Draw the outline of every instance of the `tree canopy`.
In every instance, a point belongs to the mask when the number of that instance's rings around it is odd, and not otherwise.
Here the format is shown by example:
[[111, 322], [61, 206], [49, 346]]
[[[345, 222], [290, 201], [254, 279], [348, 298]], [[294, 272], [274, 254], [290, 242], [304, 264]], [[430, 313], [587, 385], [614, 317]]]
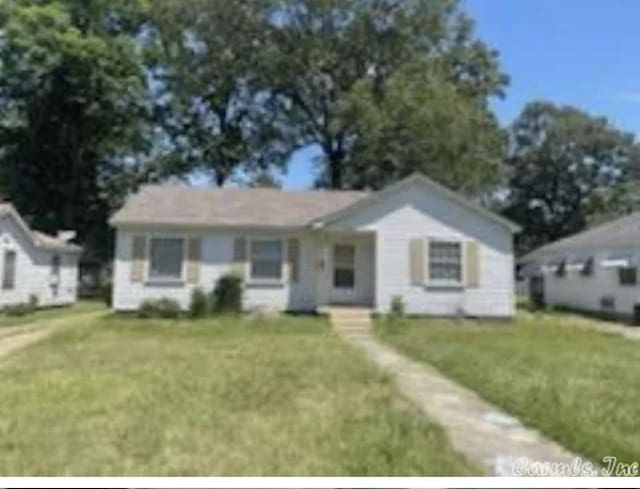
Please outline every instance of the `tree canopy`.
[[[279, 3], [269, 33], [267, 54], [270, 64], [263, 70], [270, 91], [279, 103], [295, 146], [314, 144], [322, 149], [318, 185], [333, 188], [348, 187], [355, 182], [347, 176], [362, 172], [359, 160], [373, 154], [369, 145], [376, 139], [366, 132], [372, 129], [398, 143], [423, 146], [415, 149], [415, 154], [434, 155], [435, 149], [426, 150], [421, 140], [435, 140], [443, 132], [432, 123], [444, 113], [447, 101], [458, 116], [463, 112], [472, 119], [461, 125], [458, 137], [465, 131], [468, 141], [465, 152], [484, 154], [493, 143], [476, 147], [478, 133], [492, 142], [497, 138], [497, 126], [485, 112], [488, 96], [501, 94], [507, 80], [498, 67], [497, 54], [473, 36], [472, 22], [464, 14], [456, 0], [431, 1], [423, 0], [407, 0], [402, 2], [347, 0], [287, 0]], [[372, 169], [370, 181], [366, 172], [357, 179], [357, 186], [374, 187], [395, 177]], [[454, 140], [450, 149], [447, 140], [439, 141], [438, 159], [446, 153], [461, 156], [461, 147]], [[442, 90], [449, 100], [443, 102], [423, 96], [419, 90], [423, 88], [433, 95], [435, 90]], [[413, 111], [408, 119], [393, 106], [398, 102]], [[435, 71], [440, 74], [439, 82], [427, 83], [425, 73]], [[368, 159], [367, 163], [393, 168], [389, 162], [378, 162]], [[421, 162], [413, 169], [430, 171], [429, 165]], [[402, 174], [417, 162], [411, 160], [403, 164]], [[417, 71], [408, 81], [402, 79], [410, 70]], [[443, 176], [436, 172], [430, 175], [439, 180]], [[422, 112], [415, 104], [427, 104]], [[456, 185], [457, 179], [451, 178], [448, 183]], [[483, 163], [476, 173], [487, 169]], [[410, 121], [418, 126], [407, 128]], [[395, 138], [394, 128], [401, 132]]]
[[143, 9], [142, 3], [105, 0], [95, 0], [84, 2], [66, 2], [26, 1], [4, 3], [0, 16], [0, 69], [0, 180], [3, 190], [32, 224], [45, 230], [75, 228], [90, 250], [104, 256], [109, 253], [107, 219], [113, 207], [129, 188], [127, 184], [136, 170], [131, 160], [137, 152], [146, 151], [148, 143], [145, 125], [148, 101], [146, 80], [139, 53], [132, 35], [140, 26], [137, 16]]
[[265, 86], [260, 79], [263, 59], [261, 52], [265, 43], [265, 24], [270, 4], [260, 0], [248, 2], [241, 0], [212, 1], [206, 0], [186, 0], [178, 2], [158, 2], [152, 16], [155, 38], [155, 53], [153, 57], [152, 72], [157, 89], [156, 104], [157, 119], [170, 140], [170, 154], [186, 172], [195, 170], [204, 171], [219, 186], [226, 184], [237, 171], [262, 173], [272, 167], [282, 167], [287, 152], [278, 134], [274, 113], [269, 108]]
[[278, 176], [295, 150], [312, 145], [320, 149], [315, 182], [318, 187], [376, 189], [417, 170], [457, 191], [473, 196], [499, 195], [504, 214], [525, 226], [518, 247], [522, 251], [580, 230], [604, 216], [623, 212], [633, 205], [631, 188], [637, 188], [638, 148], [633, 136], [577, 109], [540, 102], [529, 104], [508, 131], [501, 129], [490, 106], [491, 97], [502, 97], [509, 80], [499, 67], [497, 53], [478, 38], [459, 0], [220, 0], [5, 0], [0, 6], [0, 194], [12, 200], [31, 224], [45, 230], [75, 228], [90, 253], [107, 260], [112, 250], [107, 219], [129, 191], [144, 181], [204, 175], [215, 185], [279, 186]]
[[573, 107], [559, 106], [546, 102], [534, 102], [527, 105], [509, 130], [510, 146], [507, 162], [511, 172], [504, 214], [524, 227], [518, 239], [518, 250], [524, 252], [543, 244], [580, 231], [603, 215], [614, 215], [628, 210], [630, 205], [629, 184], [637, 177], [640, 166], [640, 149], [633, 134], [618, 130], [605, 118], [592, 116]]

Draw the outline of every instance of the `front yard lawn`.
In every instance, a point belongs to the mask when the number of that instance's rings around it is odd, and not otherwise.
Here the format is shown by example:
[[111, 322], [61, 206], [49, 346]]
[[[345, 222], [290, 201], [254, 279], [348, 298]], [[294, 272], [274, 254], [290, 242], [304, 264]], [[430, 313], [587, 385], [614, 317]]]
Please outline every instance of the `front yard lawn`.
[[534, 427], [573, 451], [589, 457], [598, 462], [605, 456], [611, 455], [628, 462], [640, 460], [640, 342], [592, 330], [587, 327], [586, 320], [563, 314], [521, 312], [514, 323], [496, 323], [427, 319], [407, 319], [394, 326], [380, 319], [377, 324], [378, 333], [386, 341], [413, 358], [432, 364], [442, 372], [479, 393], [485, 398], [521, 419], [524, 423]]
[[454, 453], [441, 429], [426, 421], [414, 407], [399, 399], [389, 380], [331, 332], [324, 319], [304, 317], [288, 317], [272, 321], [229, 318], [184, 322], [108, 317], [89, 327], [69, 328], [8, 358], [2, 367], [2, 394], [0, 398], [0, 475], [446, 475], [466, 475], [479, 472]]

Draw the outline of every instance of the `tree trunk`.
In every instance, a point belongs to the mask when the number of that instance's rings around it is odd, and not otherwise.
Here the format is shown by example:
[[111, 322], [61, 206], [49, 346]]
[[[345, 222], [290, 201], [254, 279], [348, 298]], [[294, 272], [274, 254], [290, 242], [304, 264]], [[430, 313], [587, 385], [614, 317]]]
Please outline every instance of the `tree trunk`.
[[344, 152], [338, 150], [330, 152], [327, 156], [329, 165], [329, 188], [334, 189], [342, 189], [344, 184], [343, 177]]
[[215, 174], [215, 182], [217, 187], [222, 187], [226, 181], [228, 177], [228, 175], [224, 172], [220, 171], [216, 171]]

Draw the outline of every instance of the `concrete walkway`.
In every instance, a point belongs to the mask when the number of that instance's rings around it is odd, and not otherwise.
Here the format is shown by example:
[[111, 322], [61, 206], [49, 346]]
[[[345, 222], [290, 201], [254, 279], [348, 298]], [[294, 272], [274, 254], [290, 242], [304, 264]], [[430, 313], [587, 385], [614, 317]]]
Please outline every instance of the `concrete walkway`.
[[490, 475], [514, 476], [519, 474], [514, 469], [515, 462], [525, 456], [530, 462], [570, 463], [577, 457], [554, 442], [547, 439], [534, 430], [526, 428], [517, 420], [483, 400], [472, 391], [450, 380], [428, 365], [411, 360], [375, 338], [371, 330], [370, 310], [355, 308], [331, 308], [329, 312], [332, 325], [340, 336], [363, 351], [371, 361], [390, 374], [402, 394], [412, 401], [431, 419], [445, 429], [454, 448], [471, 462], [483, 469]]
[[[80, 321], [90, 321], [106, 314], [102, 311], [74, 314], [64, 317], [52, 319], [42, 319], [29, 323], [18, 326], [10, 327], [11, 333], [0, 336], [0, 358], [7, 356], [11, 353], [43, 339], [68, 325], [71, 321], [75, 322]], [[18, 330], [22, 328], [22, 333]]]
[[589, 324], [583, 327], [591, 328], [598, 331], [599, 331], [624, 337], [628, 339], [636, 340], [640, 340], [640, 327], [601, 321], [602, 322], [595, 322], [594, 320], [593, 324]]

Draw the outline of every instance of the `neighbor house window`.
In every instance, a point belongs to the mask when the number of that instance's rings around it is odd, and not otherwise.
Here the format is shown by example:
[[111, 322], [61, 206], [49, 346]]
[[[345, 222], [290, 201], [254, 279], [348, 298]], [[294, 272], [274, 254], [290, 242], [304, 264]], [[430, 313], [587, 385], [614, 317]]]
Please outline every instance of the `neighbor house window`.
[[429, 245], [429, 282], [458, 283], [462, 283], [462, 243], [453, 241], [431, 241]]
[[636, 285], [637, 281], [637, 267], [622, 267], [617, 270], [619, 270], [619, 281], [620, 285], [625, 286], [631, 286]]
[[155, 280], [181, 280], [184, 254], [184, 240], [180, 238], [150, 238], [149, 268], [149, 278]]
[[58, 296], [60, 280], [60, 273], [61, 259], [59, 255], [53, 255], [51, 259], [51, 279], [50, 279], [53, 297], [57, 297]]
[[51, 259], [51, 273], [52, 283], [58, 284], [57, 283], [59, 282], [60, 278], [60, 274], [61, 260], [60, 255], [53, 255]]
[[16, 260], [17, 256], [15, 251], [11, 250], [7, 250], [4, 254], [4, 261], [2, 281], [2, 290], [12, 290], [15, 288], [16, 268]]
[[355, 285], [355, 247], [352, 245], [335, 245], [334, 250], [334, 288], [347, 288], [352, 289]]
[[283, 246], [281, 240], [273, 239], [266, 239], [262, 240], [252, 240], [250, 243], [250, 278], [255, 280], [278, 281], [282, 279]]

